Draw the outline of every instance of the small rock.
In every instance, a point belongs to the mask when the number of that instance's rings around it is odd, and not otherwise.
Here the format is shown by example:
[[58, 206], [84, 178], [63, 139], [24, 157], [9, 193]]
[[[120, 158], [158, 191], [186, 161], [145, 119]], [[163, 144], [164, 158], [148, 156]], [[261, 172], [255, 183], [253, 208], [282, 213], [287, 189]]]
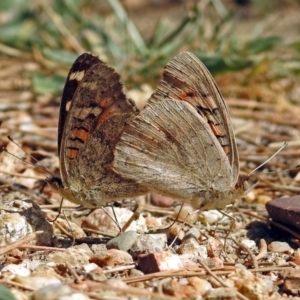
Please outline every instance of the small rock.
[[287, 262], [284, 258], [280, 257], [276, 257], [274, 261], [277, 266], [282, 266], [287, 264]]
[[93, 263], [89, 263], [91, 264], [85, 265], [83, 267], [84, 271], [87, 273], [94, 271], [94, 270], [99, 268], [97, 264]]
[[296, 250], [295, 251], [291, 257], [291, 261], [299, 266], [300, 266], [300, 250], [299, 248]]
[[284, 242], [280, 242], [276, 241], [271, 243], [268, 245], [268, 250], [272, 252], [276, 252], [281, 253], [287, 252], [291, 250], [291, 248], [288, 243]]
[[184, 255], [179, 255], [180, 260], [184, 268], [199, 268], [199, 264], [197, 260], [197, 257], [192, 254], [182, 254]]
[[102, 253], [107, 251], [106, 245], [104, 244], [93, 244], [91, 247], [91, 249], [94, 255], [97, 255], [102, 254]]
[[27, 267], [22, 265], [22, 264], [17, 265], [15, 264], [8, 264], [1, 269], [1, 273], [2, 275], [7, 272], [15, 275], [24, 276], [29, 276], [31, 272], [30, 271]]
[[227, 279], [233, 280], [235, 288], [244, 296], [250, 299], [263, 300], [271, 298], [272, 294], [277, 292], [278, 287], [274, 284], [270, 278], [266, 276], [259, 276], [261, 277], [256, 276], [252, 273], [250, 271], [239, 268], [235, 270], [235, 274], [230, 274]]
[[54, 300], [58, 299], [63, 300], [87, 300], [91, 299], [87, 296], [83, 294], [73, 291], [69, 286], [61, 284], [50, 284], [52, 285], [48, 285], [45, 287], [33, 292], [32, 299], [35, 300]]
[[107, 279], [107, 277], [105, 273], [102, 268], [98, 267], [97, 268], [87, 273], [87, 278], [93, 281], [102, 282], [106, 281]]
[[188, 280], [189, 285], [193, 286], [195, 289], [197, 294], [202, 296], [210, 290], [212, 289], [212, 287], [210, 283], [206, 280], [202, 279], [198, 277], [189, 277]]
[[206, 300], [219, 300], [223, 299], [230, 300], [238, 300], [237, 292], [234, 289], [230, 288], [214, 288], [216, 289], [211, 289], [204, 295], [203, 299]]
[[0, 237], [1, 245], [9, 244], [29, 234], [38, 230], [44, 231], [38, 235], [35, 244], [39, 245], [43, 245], [47, 246], [51, 244], [51, 240], [53, 233], [53, 229], [52, 225], [46, 220], [45, 215], [37, 205], [29, 201], [14, 200], [9, 203], [9, 207], [7, 207], [8, 210], [15, 211], [14, 213], [7, 213], [3, 211], [0, 215]]
[[176, 270], [182, 268], [183, 266], [178, 256], [166, 251], [160, 251], [162, 252], [158, 252], [147, 254], [142, 254], [138, 256], [138, 269], [142, 271], [142, 272], [146, 274], [169, 270]]
[[90, 260], [90, 262], [96, 263], [98, 266], [103, 267], [109, 266], [111, 267], [121, 265], [128, 265], [133, 263], [133, 259], [132, 258], [127, 252], [120, 250], [115, 249], [111, 249], [98, 255], [94, 255]]
[[197, 293], [194, 286], [190, 285], [187, 279], [183, 278], [179, 279], [174, 278], [167, 280], [169, 279], [164, 280], [162, 285], [163, 291], [166, 295], [171, 295], [179, 299], [195, 299], [195, 296]]
[[162, 224], [162, 219], [157, 217], [154, 217], [150, 215], [145, 218], [146, 220], [146, 225], [148, 229], [154, 229], [161, 228], [163, 223]]
[[242, 244], [248, 248], [252, 250], [256, 249], [257, 248], [256, 245], [255, 241], [247, 239], [243, 239], [241, 240], [241, 244]]
[[207, 258], [207, 248], [203, 245], [199, 245], [198, 241], [193, 238], [188, 239], [184, 240], [177, 250], [178, 254], [192, 254], [201, 258]]
[[106, 244], [107, 249], [116, 249], [124, 251], [128, 251], [136, 241], [137, 239], [138, 234], [134, 231], [130, 230], [131, 231], [127, 231], [112, 239]]
[[297, 268], [290, 270], [284, 277], [284, 283], [283, 288], [285, 291], [294, 295], [299, 295], [300, 291], [300, 267], [297, 267]]
[[176, 219], [177, 218], [180, 220], [190, 223], [194, 223], [196, 222], [198, 218], [198, 214], [197, 212], [192, 206], [188, 205], [183, 205], [181, 209], [181, 205], [177, 205], [174, 209], [174, 213], [173, 217]]
[[222, 259], [221, 261], [221, 259], [217, 257], [212, 257], [214, 258], [208, 258], [204, 260], [205, 264], [211, 269], [212, 268], [224, 268], [224, 263]]
[[93, 254], [89, 247], [85, 244], [81, 244], [81, 245], [76, 246], [66, 249], [66, 251], [54, 251], [46, 256], [47, 261], [49, 262], [53, 262], [57, 264], [65, 264], [66, 262], [73, 266], [76, 265], [85, 265], [89, 264], [89, 261]]
[[51, 276], [27, 276], [28, 277], [20, 276], [16, 276], [14, 279], [15, 282], [22, 284], [26, 286], [29, 286], [34, 289], [40, 289], [48, 285], [59, 285], [62, 283], [61, 282], [57, 277]]
[[130, 254], [133, 256], [134, 260], [138, 255], [143, 254], [162, 251], [165, 247], [167, 240], [166, 234], [148, 234], [146, 235], [138, 235], [136, 240], [134, 244], [132, 246], [130, 250]]
[[200, 230], [196, 227], [192, 227], [192, 228], [188, 230], [184, 237], [184, 239], [193, 238], [197, 240], [198, 240], [201, 234]]
[[209, 257], [217, 257], [222, 250], [223, 250], [224, 246], [220, 240], [218, 239], [212, 238], [214, 237], [209, 237], [208, 241], [207, 242], [207, 253]]
[[173, 224], [168, 230], [168, 240], [172, 240], [172, 244], [174, 241], [175, 238], [176, 240], [177, 241], [182, 241], [185, 236], [185, 232], [182, 230], [182, 226], [181, 225]]
[[[73, 238], [80, 239], [78, 238], [86, 237], [86, 235], [82, 228], [77, 224], [68, 220], [62, 219], [63, 218], [59, 218], [55, 221], [54, 226], [55, 229], [54, 233], [58, 235], [63, 234], [65, 234], [64, 233], [63, 229], [68, 232], [70, 232], [71, 230]], [[55, 225], [58, 224], [59, 226]]]
[[272, 201], [267, 202], [266, 207], [266, 208], [271, 219], [280, 223], [290, 225], [298, 229], [300, 229], [300, 197], [298, 194], [297, 196], [280, 198], [271, 200]]
[[222, 215], [218, 210], [207, 210], [209, 211], [205, 211], [201, 212], [201, 223], [206, 224], [213, 225], [211, 224], [216, 224], [220, 219], [224, 217], [223, 213]]

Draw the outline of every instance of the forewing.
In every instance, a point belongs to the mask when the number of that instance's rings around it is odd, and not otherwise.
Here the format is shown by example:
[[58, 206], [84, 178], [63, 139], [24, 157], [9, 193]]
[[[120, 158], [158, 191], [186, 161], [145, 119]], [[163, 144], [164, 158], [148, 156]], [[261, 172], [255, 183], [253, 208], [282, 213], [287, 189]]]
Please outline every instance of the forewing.
[[118, 199], [130, 194], [128, 187], [131, 185], [134, 190], [134, 182], [123, 179], [111, 170], [111, 164], [114, 156], [113, 150], [121, 135], [125, 122], [137, 114], [137, 110], [133, 102], [127, 99], [124, 93], [123, 93], [119, 75], [111, 68], [100, 60], [87, 71], [86, 71], [77, 88], [72, 99], [69, 111], [68, 111], [63, 133], [60, 156], [61, 162], [61, 174], [62, 182], [72, 190], [77, 191], [81, 191], [87, 189], [86, 193], [93, 193], [99, 197], [108, 200], [105, 198]]
[[[167, 64], [164, 70], [163, 77], [157, 90], [168, 99], [175, 99], [185, 101], [191, 104], [207, 123], [211, 134], [215, 135], [227, 156], [232, 169], [232, 182], [236, 182], [239, 174], [239, 162], [236, 144], [231, 124], [229, 113], [225, 102], [218, 87], [210, 73], [204, 65], [194, 54], [187, 52], [183, 52], [178, 55]], [[149, 103], [163, 100], [156, 96], [150, 98]]]
[[186, 200], [192, 199], [202, 190], [212, 188], [227, 189], [231, 182], [231, 169], [227, 157], [217, 139], [211, 132], [208, 124], [189, 103], [167, 97], [166, 92], [158, 89], [152, 97], [151, 102], [145, 108], [142, 113], [126, 126], [120, 141], [117, 145], [115, 153], [114, 167], [115, 171], [144, 185], [151, 190], [174, 198]]
[[68, 111], [70, 104], [74, 97], [75, 92], [82, 79], [87, 71], [93, 66], [100, 62], [99, 58], [89, 53], [84, 53], [77, 58], [73, 64], [70, 70], [63, 90], [60, 108], [58, 130], [58, 155], [60, 152], [63, 133]]

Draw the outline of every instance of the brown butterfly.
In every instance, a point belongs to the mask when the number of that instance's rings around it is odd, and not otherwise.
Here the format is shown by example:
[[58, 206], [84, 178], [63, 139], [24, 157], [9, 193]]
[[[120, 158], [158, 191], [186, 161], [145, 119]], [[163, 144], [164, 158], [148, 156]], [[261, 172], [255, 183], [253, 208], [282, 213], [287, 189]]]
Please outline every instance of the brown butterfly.
[[49, 178], [48, 181], [54, 191], [58, 192], [64, 197], [77, 204], [87, 207], [98, 207], [104, 205], [108, 202], [147, 193], [147, 188], [142, 187], [133, 180], [119, 175], [112, 170], [111, 165], [114, 158], [114, 151], [116, 144], [119, 140], [124, 128], [125, 122], [130, 122], [138, 112], [134, 103], [124, 95], [120, 81], [120, 76], [111, 68], [95, 56], [89, 53], [85, 53], [77, 58], [70, 70], [64, 89], [62, 97], [58, 130], [58, 149], [60, 161], [60, 178], [56, 177]]

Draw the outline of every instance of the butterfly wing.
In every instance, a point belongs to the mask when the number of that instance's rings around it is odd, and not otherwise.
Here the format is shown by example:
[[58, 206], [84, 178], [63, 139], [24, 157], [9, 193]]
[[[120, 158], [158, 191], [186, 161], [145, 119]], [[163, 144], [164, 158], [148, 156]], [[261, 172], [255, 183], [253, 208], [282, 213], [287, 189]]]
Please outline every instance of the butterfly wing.
[[69, 72], [64, 88], [61, 101], [59, 117], [58, 132], [58, 153], [60, 153], [62, 137], [66, 119], [67, 117], [68, 110], [77, 88], [85, 74], [91, 67], [100, 62], [99, 58], [89, 53], [84, 53], [77, 58], [73, 64]]
[[189, 102], [209, 125], [212, 133], [217, 137], [224, 151], [227, 155], [228, 159], [233, 171], [233, 181], [237, 180], [239, 172], [239, 162], [237, 149], [235, 139], [227, 106], [221, 93], [215, 81], [210, 73], [203, 63], [193, 54], [188, 52], [182, 52], [173, 59], [166, 65], [161, 83], [159, 89], [163, 91], [171, 98]]
[[90, 54], [86, 54], [88, 58], [84, 62], [89, 68], [81, 72], [81, 66], [73, 66], [75, 73], [70, 72], [69, 78], [76, 78], [78, 82], [75, 88], [65, 88], [65, 90], [71, 90], [70, 101], [64, 100], [61, 109], [61, 115], [67, 119], [60, 122], [63, 126], [60, 151], [60, 166], [61, 178], [64, 188], [64, 195], [72, 201], [87, 206], [103, 206], [106, 202], [146, 192], [146, 189], [140, 187], [134, 181], [125, 179], [111, 170], [111, 163], [113, 159], [113, 150], [119, 139], [126, 121], [135, 116], [138, 112], [133, 102], [127, 99], [122, 89], [119, 75], [111, 68], [101, 61]]
[[192, 199], [199, 196], [199, 191], [208, 190], [213, 190], [221, 192], [234, 187], [238, 176], [238, 164], [237, 151], [226, 105], [211, 75], [200, 61], [193, 55], [189, 53], [181, 53], [167, 64], [165, 68], [162, 81], [144, 109], [134, 120], [126, 125], [115, 151], [114, 170], [118, 173], [129, 178], [133, 179], [152, 190], [165, 195], [184, 200]]

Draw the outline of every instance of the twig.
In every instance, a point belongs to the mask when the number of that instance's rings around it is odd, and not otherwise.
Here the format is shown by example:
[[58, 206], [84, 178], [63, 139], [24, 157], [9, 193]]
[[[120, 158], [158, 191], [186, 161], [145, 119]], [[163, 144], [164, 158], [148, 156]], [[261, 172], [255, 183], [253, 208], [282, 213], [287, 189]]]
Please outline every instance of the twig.
[[236, 242], [234, 240], [235, 243], [245, 251], [248, 253], [252, 260], [254, 268], [256, 271], [260, 271], [257, 269], [259, 269], [258, 264], [256, 257], [249, 247], [248, 247], [242, 243]]
[[260, 239], [260, 248], [259, 253], [256, 257], [256, 259], [257, 261], [261, 259], [266, 256], [267, 252], [267, 244], [265, 240], [264, 239]]

